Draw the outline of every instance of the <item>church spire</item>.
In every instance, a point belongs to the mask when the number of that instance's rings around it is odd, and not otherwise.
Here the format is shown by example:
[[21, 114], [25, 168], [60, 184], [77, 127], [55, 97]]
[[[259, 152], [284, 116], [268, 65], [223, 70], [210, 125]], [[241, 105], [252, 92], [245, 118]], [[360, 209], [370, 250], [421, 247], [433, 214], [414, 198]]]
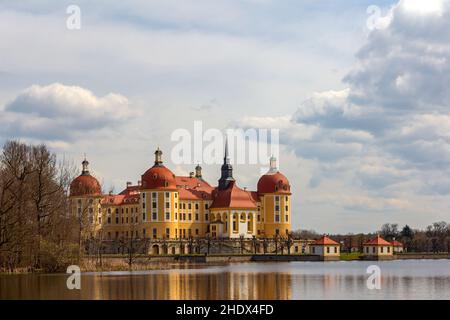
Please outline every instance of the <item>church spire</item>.
[[226, 139], [225, 145], [224, 162], [221, 168], [221, 177], [219, 180], [219, 190], [223, 190], [227, 189], [231, 181], [234, 181], [233, 174], [233, 170], [232, 166], [230, 162], [229, 152], [228, 145], [228, 139]]
[[228, 146], [228, 136], [226, 139], [225, 146], [224, 163], [225, 164], [230, 164], [230, 160]]

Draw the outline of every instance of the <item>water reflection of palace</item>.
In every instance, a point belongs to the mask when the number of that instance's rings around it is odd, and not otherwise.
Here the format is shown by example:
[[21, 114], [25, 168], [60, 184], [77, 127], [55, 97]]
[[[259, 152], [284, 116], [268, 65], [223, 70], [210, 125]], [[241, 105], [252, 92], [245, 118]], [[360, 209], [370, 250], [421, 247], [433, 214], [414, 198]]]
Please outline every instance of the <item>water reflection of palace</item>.
[[279, 300], [292, 299], [292, 288], [289, 274], [281, 273], [217, 273], [189, 271], [185, 273], [179, 270], [176, 272], [156, 273], [141, 275], [136, 274], [132, 276], [126, 275], [121, 276], [111, 275], [106, 276], [96, 275], [83, 287], [82, 294], [83, 299], [83, 292], [88, 296], [84, 298], [95, 299], [150, 299], [175, 300], [206, 299], [215, 300], [228, 299], [263, 300]]

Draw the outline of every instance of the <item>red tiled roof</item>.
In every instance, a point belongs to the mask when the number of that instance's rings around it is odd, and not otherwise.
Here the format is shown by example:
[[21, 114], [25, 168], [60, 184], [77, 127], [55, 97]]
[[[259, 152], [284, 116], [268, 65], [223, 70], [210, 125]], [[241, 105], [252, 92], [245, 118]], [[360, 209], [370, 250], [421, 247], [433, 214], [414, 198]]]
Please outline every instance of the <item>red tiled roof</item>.
[[393, 240], [392, 242], [391, 240], [391, 244], [395, 247], [403, 247], [403, 243], [400, 242], [396, 240]]
[[364, 244], [364, 245], [379, 246], [389, 246], [393, 245], [389, 242], [385, 240], [378, 235], [378, 236], [365, 243]]
[[124, 195], [105, 195], [101, 201], [101, 204], [104, 205], [113, 205], [115, 206], [120, 205], [125, 197]]
[[257, 191], [250, 191], [251, 196], [254, 201], [256, 202], [260, 202], [260, 200], [259, 195]]
[[196, 177], [192, 177], [176, 176], [176, 183], [179, 194], [180, 199], [185, 200], [212, 200], [212, 191], [215, 189], [205, 181]]
[[255, 209], [258, 207], [252, 197], [251, 192], [246, 191], [237, 187], [235, 181], [232, 181], [227, 189], [223, 190], [215, 189], [212, 196], [213, 198], [213, 202], [210, 208], [212, 209], [217, 208], [225, 208], [248, 209]]
[[339, 245], [339, 243], [326, 236], [323, 236], [323, 237], [319, 239], [314, 242], [314, 245]]
[[120, 195], [128, 195], [137, 194], [140, 190], [142, 187], [138, 185], [134, 185], [136, 186], [127, 186], [123, 191], [118, 194]]
[[105, 195], [102, 200], [101, 203], [103, 205], [111, 205], [115, 206], [131, 204], [137, 204], [139, 201], [139, 194], [129, 194], [127, 195], [121, 194], [117, 195]]

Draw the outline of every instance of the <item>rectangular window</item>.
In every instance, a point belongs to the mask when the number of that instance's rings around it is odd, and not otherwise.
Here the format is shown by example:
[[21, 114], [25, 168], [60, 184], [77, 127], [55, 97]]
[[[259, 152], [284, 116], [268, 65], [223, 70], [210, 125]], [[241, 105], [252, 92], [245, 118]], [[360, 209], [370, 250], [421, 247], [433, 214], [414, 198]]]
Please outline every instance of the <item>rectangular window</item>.
[[120, 217], [116, 216], [115, 221], [116, 224], [119, 224], [119, 218]]
[[175, 212], [175, 220], [179, 219], [178, 218], [178, 214], [179, 213]]
[[289, 216], [287, 215], [285, 215], [285, 222], [288, 222], [289, 220]]
[[142, 198], [145, 199], [146, 195], [146, 193], [144, 191], [142, 194]]
[[166, 192], [165, 195], [166, 198], [170, 198], [170, 193], [168, 192]]
[[143, 213], [142, 218], [143, 221], [146, 221], [146, 215], [147, 214]]
[[199, 208], [199, 207], [198, 203], [195, 203], [195, 209], [198, 210]]
[[289, 206], [287, 205], [286, 204], [285, 209], [286, 212], [289, 211]]
[[155, 209], [157, 208], [157, 202], [152, 202], [152, 208]]
[[275, 211], [279, 212], [280, 210], [280, 206], [278, 205], [275, 206]]
[[155, 199], [157, 198], [157, 193], [155, 192], [152, 193], [152, 198]]
[[156, 239], [157, 237], [157, 229], [155, 228], [153, 228], [153, 238]]
[[192, 215], [190, 212], [188, 215], [188, 220], [191, 221], [192, 219]]
[[205, 215], [205, 221], [208, 221], [209, 219], [207, 212]]
[[188, 205], [188, 210], [191, 210], [192, 206], [190, 202]]
[[198, 221], [199, 219], [199, 215], [197, 212], [195, 215], [195, 220]]
[[155, 220], [156, 222], [157, 218], [157, 214], [158, 213], [154, 212], [152, 214], [152, 220]]
[[170, 202], [166, 202], [165, 205], [167, 210], [168, 209], [170, 208]]
[[197, 229], [195, 229], [195, 233], [198, 237], [199, 233], [199, 230]]
[[205, 209], [208, 210], [209, 206], [208, 204], [205, 204]]
[[277, 215], [276, 214], [275, 219], [276, 222], [280, 222], [280, 217], [281, 216]]
[[166, 218], [166, 220], [170, 220], [170, 213], [168, 212], [166, 212], [165, 220]]
[[168, 228], [166, 228], [166, 238], [170, 238], [170, 229]]

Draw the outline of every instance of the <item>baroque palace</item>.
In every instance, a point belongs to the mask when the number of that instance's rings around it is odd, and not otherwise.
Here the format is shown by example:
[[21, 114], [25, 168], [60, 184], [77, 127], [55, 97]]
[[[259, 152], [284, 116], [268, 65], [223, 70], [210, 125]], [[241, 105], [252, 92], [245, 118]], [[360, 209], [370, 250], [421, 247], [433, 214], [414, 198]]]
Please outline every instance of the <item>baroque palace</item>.
[[226, 144], [224, 162], [221, 168], [221, 176], [216, 187], [211, 185], [202, 178], [202, 168], [198, 165], [190, 176], [175, 176], [172, 171], [163, 165], [162, 152], [159, 148], [155, 151], [155, 164], [143, 174], [137, 185], [127, 184], [125, 190], [116, 195], [110, 194], [103, 194], [98, 180], [90, 174], [87, 160], [83, 161], [81, 175], [74, 179], [70, 186], [71, 213], [80, 217], [86, 217], [86, 237], [106, 239], [110, 240], [123, 238], [144, 239], [184, 239], [209, 237], [219, 239], [236, 239], [269, 238], [277, 236], [286, 237], [291, 231], [292, 210], [291, 205], [291, 189], [288, 179], [278, 171], [275, 157], [270, 158], [270, 170], [259, 179], [256, 192], [239, 188], [233, 176], [233, 171], [228, 152], [228, 144]]

